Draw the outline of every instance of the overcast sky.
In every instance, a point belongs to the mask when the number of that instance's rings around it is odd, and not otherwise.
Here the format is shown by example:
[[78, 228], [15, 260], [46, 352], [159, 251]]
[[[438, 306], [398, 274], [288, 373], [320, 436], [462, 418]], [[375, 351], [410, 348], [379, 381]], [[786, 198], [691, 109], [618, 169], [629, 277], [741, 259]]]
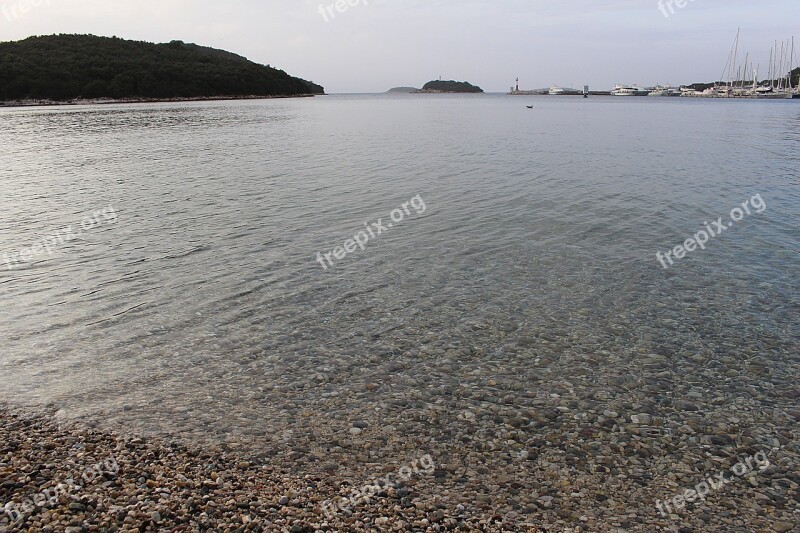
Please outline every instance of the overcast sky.
[[33, 35], [60, 33], [83, 33], [157, 42], [176, 39], [228, 50], [321, 84], [330, 92], [381, 92], [399, 85], [419, 86], [437, 77], [470, 81], [488, 91], [507, 91], [519, 75], [521, 88], [538, 88], [553, 85], [580, 87], [587, 83], [594, 89], [610, 88], [614, 83], [679, 84], [719, 79], [738, 28], [742, 28], [741, 48], [761, 63], [761, 78], [765, 76], [772, 41], [797, 35], [800, 50], [800, 0], [687, 0], [683, 9], [673, 4], [673, 14], [664, 0], [663, 12], [655, 0], [353, 0], [344, 12], [325, 10], [334, 0], [77, 0], [0, 0], [0, 41], [17, 40]]

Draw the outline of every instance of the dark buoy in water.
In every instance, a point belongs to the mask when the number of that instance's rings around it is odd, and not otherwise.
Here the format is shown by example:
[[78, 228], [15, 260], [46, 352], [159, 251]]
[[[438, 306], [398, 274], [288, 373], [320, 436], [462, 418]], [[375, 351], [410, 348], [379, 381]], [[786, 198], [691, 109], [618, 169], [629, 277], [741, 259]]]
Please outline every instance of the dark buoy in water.
[[533, 105], [527, 105], [526, 107], [529, 109], [533, 109]]

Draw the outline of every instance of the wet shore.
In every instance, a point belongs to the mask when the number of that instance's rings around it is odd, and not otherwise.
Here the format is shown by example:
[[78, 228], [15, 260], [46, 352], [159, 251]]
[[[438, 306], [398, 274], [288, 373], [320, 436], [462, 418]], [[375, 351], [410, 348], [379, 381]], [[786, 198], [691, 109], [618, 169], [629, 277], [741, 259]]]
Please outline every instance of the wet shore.
[[286, 531], [293, 532], [332, 531], [436, 531], [455, 530], [520, 531], [506, 528], [500, 519], [488, 513], [468, 513], [418, 498], [421, 486], [433, 483], [411, 475], [408, 481], [391, 483], [385, 490], [342, 510], [324, 503], [352, 492], [349, 481], [326, 475], [303, 474], [273, 462], [251, 462], [217, 447], [198, 449], [164, 441], [122, 436], [93, 429], [63, 428], [51, 417], [27, 413], [5, 406], [0, 408], [0, 508], [0, 532], [13, 531], [77, 532], [96, 531]]
[[[430, 470], [408, 469], [407, 477], [390, 476], [413, 462], [413, 452], [393, 464], [379, 461], [359, 465], [363, 454], [354, 452], [349, 458], [335, 452], [330, 458], [344, 463], [335, 471], [295, 458], [257, 459], [222, 445], [199, 448], [166, 440], [120, 435], [92, 428], [64, 427], [53, 417], [3, 405], [0, 411], [0, 506], [4, 505], [0, 531], [65, 531], [71, 533], [94, 531], [412, 531], [647, 532], [726, 531], [767, 533], [797, 531], [798, 487], [796, 446], [782, 438], [786, 449], [755, 452], [755, 446], [740, 446], [724, 436], [710, 437], [715, 449], [703, 452], [683, 449], [667, 432], [655, 438], [645, 425], [652, 422], [647, 414], [628, 416], [605, 409], [598, 429], [554, 434], [545, 427], [568, 413], [562, 409], [542, 410], [542, 437], [510, 454], [498, 450], [450, 447], [448, 456], [432, 449]], [[702, 501], [678, 506], [675, 497], [696, 486], [692, 466], [702, 462], [709, 481]], [[630, 437], [611, 439], [607, 431], [629, 417]], [[356, 423], [350, 432], [354, 438], [369, 430], [370, 423]], [[373, 493], [360, 488], [385, 474], [389, 483], [377, 483]], [[508, 509], [513, 501], [527, 501], [524, 513]], [[653, 462], [659, 477], [655, 478], [642, 467]], [[508, 427], [519, 427], [520, 420], [512, 420]], [[688, 402], [680, 408], [691, 410]]]

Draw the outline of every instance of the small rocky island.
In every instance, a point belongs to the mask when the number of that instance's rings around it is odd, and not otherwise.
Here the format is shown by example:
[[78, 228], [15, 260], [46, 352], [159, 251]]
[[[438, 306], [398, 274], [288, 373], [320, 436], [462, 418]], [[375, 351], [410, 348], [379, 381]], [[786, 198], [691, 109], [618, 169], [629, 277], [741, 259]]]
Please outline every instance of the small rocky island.
[[413, 87], [395, 87], [386, 92], [391, 93], [412, 93], [420, 91], [420, 89]]
[[423, 86], [422, 90], [414, 91], [417, 93], [483, 93], [484, 91], [479, 87], [466, 82], [452, 81], [454, 80], [446, 81], [438, 80], [440, 81], [430, 81]]

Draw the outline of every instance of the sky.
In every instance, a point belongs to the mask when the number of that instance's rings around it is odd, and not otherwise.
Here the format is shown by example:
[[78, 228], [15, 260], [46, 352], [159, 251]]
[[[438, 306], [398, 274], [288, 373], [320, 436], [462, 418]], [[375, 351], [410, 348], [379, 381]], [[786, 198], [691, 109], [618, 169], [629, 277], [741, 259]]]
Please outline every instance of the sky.
[[606, 90], [617, 83], [649, 86], [658, 83], [684, 84], [719, 80], [738, 31], [741, 27], [740, 54], [749, 53], [765, 79], [773, 41], [797, 36], [796, 49], [800, 50], [800, 0], [660, 0], [590, 0], [339, 0], [339, 10], [335, 0], [0, 0], [0, 41], [18, 40], [34, 35], [62, 33], [110, 36], [153, 42], [180, 40], [227, 50], [323, 85], [328, 93], [382, 92], [396, 86], [420, 86], [436, 78], [470, 81], [488, 92], [507, 91], [518, 76], [522, 90], [561, 85]]

